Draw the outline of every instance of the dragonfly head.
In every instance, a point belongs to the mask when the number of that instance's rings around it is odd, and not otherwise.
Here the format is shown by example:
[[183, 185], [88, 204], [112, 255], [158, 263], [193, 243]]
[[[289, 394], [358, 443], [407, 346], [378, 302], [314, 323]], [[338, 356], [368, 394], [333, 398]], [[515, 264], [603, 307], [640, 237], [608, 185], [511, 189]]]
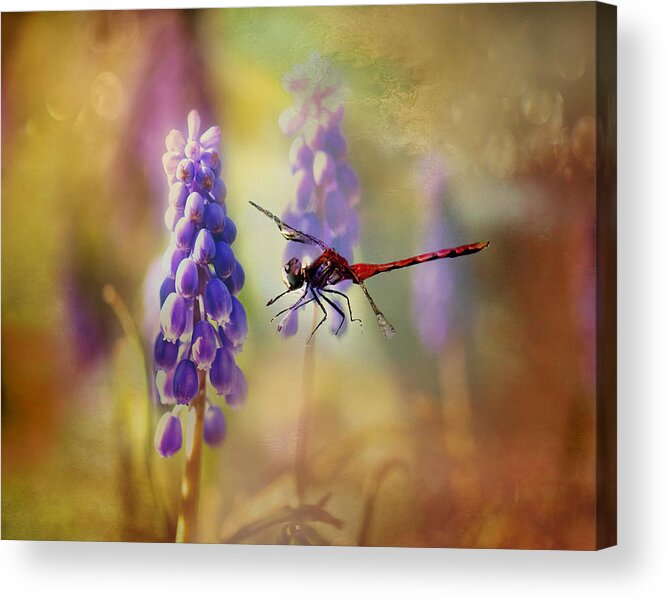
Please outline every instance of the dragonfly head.
[[283, 272], [283, 278], [287, 287], [291, 290], [295, 290], [301, 288], [304, 283], [305, 277], [300, 259], [293, 257], [285, 264]]

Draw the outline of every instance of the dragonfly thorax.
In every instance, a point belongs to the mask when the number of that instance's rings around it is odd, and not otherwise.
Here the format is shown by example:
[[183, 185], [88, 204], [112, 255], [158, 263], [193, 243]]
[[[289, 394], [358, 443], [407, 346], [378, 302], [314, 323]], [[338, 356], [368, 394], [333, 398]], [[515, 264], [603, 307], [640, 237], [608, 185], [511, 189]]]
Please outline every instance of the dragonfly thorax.
[[303, 285], [305, 280], [305, 276], [301, 261], [297, 257], [293, 257], [285, 264], [283, 272], [283, 278], [285, 283], [290, 290], [295, 290], [301, 288]]

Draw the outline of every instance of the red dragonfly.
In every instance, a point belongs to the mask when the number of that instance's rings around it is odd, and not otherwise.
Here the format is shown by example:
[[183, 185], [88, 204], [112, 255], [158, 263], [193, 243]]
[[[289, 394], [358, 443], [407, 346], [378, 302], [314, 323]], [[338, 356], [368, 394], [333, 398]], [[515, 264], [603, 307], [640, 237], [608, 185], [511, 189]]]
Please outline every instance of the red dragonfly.
[[390, 338], [395, 335], [395, 329], [378, 308], [363, 282], [377, 274], [426, 262], [446, 258], [453, 258], [479, 252], [488, 246], [491, 242], [481, 242], [442, 249], [391, 262], [379, 264], [371, 264], [361, 263], [351, 264], [335, 250], [317, 238], [288, 225], [275, 215], [250, 200], [250, 204], [274, 221], [285, 239], [304, 244], [318, 246], [323, 252], [310, 264], [303, 265], [299, 258], [293, 257], [284, 266], [283, 277], [288, 289], [267, 302], [268, 307], [286, 294], [302, 289], [302, 293], [295, 303], [275, 315], [272, 320], [285, 313], [290, 313], [314, 301], [323, 312], [323, 316], [308, 338], [307, 345], [320, 326], [326, 321], [328, 314], [322, 300], [340, 315], [341, 321], [334, 334], [338, 334], [346, 318], [344, 312], [327, 296], [331, 294], [343, 297], [346, 301], [351, 321], [362, 321], [353, 317], [349, 298], [346, 294], [331, 287], [345, 280], [350, 280], [361, 288], [373, 310], [380, 328], [385, 337]]

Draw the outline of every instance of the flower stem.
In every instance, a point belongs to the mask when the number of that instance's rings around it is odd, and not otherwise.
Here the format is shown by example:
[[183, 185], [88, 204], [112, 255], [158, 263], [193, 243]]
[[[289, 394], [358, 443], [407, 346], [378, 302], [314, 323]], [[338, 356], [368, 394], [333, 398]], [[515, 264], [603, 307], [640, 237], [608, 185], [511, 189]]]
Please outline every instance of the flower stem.
[[[314, 336], [305, 348], [303, 365], [301, 395], [301, 403], [299, 411], [295, 458], [295, 475], [296, 491], [299, 503], [303, 505], [308, 476], [307, 453], [308, 440], [314, 390], [315, 344]], [[313, 329], [317, 323], [317, 313], [313, 310]]]
[[198, 506], [200, 482], [201, 460], [204, 424], [206, 372], [199, 369], [199, 390], [197, 395], [190, 404], [188, 419], [186, 457], [186, 464], [181, 487], [181, 502], [178, 517], [176, 535], [176, 542], [183, 543], [195, 542], [197, 537]]

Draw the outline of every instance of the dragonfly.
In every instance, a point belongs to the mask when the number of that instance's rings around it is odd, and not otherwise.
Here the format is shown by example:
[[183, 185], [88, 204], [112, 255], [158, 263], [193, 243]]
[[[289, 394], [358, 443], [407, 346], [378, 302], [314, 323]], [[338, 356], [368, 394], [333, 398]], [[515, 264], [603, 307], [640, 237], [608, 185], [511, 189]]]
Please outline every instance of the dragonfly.
[[291, 257], [284, 266], [282, 276], [288, 289], [266, 303], [268, 307], [287, 294], [301, 290], [301, 294], [295, 302], [275, 315], [272, 320], [286, 313], [291, 313], [312, 302], [317, 304], [323, 315], [311, 333], [306, 343], [308, 345], [319, 328], [326, 320], [328, 316], [327, 305], [340, 316], [340, 322], [334, 334], [338, 335], [347, 317], [339, 306], [333, 302], [332, 296], [339, 296], [345, 299], [351, 321], [361, 323], [360, 319], [353, 317], [350, 299], [345, 293], [332, 287], [344, 281], [350, 281], [360, 287], [372, 308], [381, 331], [386, 338], [395, 336], [395, 329], [375, 303], [364, 282], [375, 275], [435, 260], [458, 257], [476, 253], [489, 246], [489, 241], [475, 243], [437, 250], [390, 262], [377, 264], [361, 263], [350, 264], [347, 259], [321, 240], [289, 225], [268, 210], [251, 201], [251, 205], [274, 221], [285, 240], [318, 247], [321, 251], [320, 255], [308, 264], [303, 264], [299, 258]]

